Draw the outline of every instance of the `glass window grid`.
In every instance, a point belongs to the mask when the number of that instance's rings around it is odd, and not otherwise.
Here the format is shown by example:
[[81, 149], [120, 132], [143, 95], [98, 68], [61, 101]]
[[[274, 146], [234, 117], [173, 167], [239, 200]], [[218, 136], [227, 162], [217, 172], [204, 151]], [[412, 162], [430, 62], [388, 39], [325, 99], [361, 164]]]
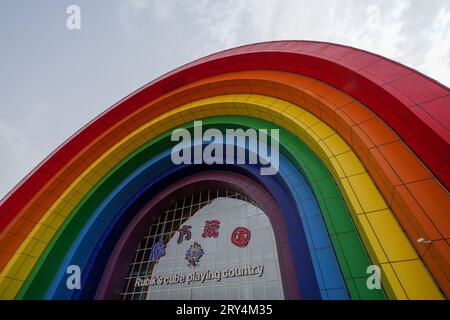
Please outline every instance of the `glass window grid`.
[[[229, 229], [227, 234], [234, 228], [231, 224], [241, 219], [253, 220], [253, 224], [259, 225], [263, 222], [262, 228], [252, 229], [252, 241], [247, 248], [240, 248], [234, 262], [226, 253], [235, 246], [228, 240], [226, 247], [214, 251], [214, 255], [209, 256], [213, 259], [222, 254], [225, 256], [224, 263], [217, 265], [217, 261], [208, 266], [204, 255], [202, 268], [194, 271], [205, 271], [205, 268], [212, 271], [252, 264], [259, 262], [265, 265], [264, 277], [267, 271], [267, 265], [273, 263], [272, 278], [262, 280], [254, 277], [230, 278], [226, 284], [211, 280], [209, 285], [194, 283], [189, 285], [183, 284], [154, 286], [150, 293], [148, 298], [163, 299], [264, 299], [268, 297], [272, 299], [281, 299], [283, 295], [275, 242], [271, 225], [266, 215], [254, 201], [242, 194], [228, 189], [215, 189], [191, 194], [176, 202], [172, 209], [166, 210], [150, 228], [148, 234], [140, 242], [133, 262], [130, 263], [130, 271], [126, 279], [125, 290], [121, 293], [124, 300], [145, 299], [149, 290], [149, 286], [135, 287], [134, 282], [139, 277], [144, 278], [151, 275], [158, 262], [151, 262], [149, 258], [151, 248], [156, 239], [164, 238], [166, 245], [169, 240], [176, 236], [180, 226], [189, 219], [193, 218], [202, 208], [210, 204], [216, 199], [222, 198], [242, 200], [246, 204], [240, 204], [228, 207], [231, 201], [225, 201], [227, 206], [223, 208], [208, 208], [209, 215], [213, 212], [228, 211], [226, 222], [221, 216], [221, 225], [219, 231], [225, 232], [225, 227]], [[172, 269], [165, 272], [159, 272], [158, 275], [163, 276], [175, 273], [185, 273], [181, 270], [177, 270], [175, 260], [180, 259], [184, 263], [185, 249], [180, 254], [170, 258], [175, 263], [171, 263]], [[256, 241], [256, 245], [252, 243], [260, 232], [269, 232], [271, 237], [262, 241]], [[252, 214], [243, 216], [239, 214], [239, 208], [252, 209]], [[229, 209], [235, 209], [234, 216], [230, 222]], [[198, 296], [194, 289], [201, 289], [202, 294]], [[190, 241], [196, 241], [194, 234]], [[258, 256], [254, 255], [258, 250]], [[186, 297], [186, 291], [190, 292]], [[263, 252], [267, 255], [265, 259]], [[272, 291], [268, 294], [268, 290]]]

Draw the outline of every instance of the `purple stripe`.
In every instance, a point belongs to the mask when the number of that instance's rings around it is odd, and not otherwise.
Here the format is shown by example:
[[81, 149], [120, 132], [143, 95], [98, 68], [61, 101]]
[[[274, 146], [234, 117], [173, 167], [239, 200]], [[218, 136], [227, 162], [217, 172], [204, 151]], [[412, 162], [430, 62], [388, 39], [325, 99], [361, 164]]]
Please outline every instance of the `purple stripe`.
[[151, 199], [137, 214], [123, 232], [114, 249], [109, 259], [94, 299], [118, 299], [129, 269], [129, 264], [141, 239], [145, 236], [149, 226], [158, 215], [169, 206], [176, 196], [206, 188], [219, 187], [229, 187], [248, 196], [256, 202], [267, 215], [271, 222], [276, 242], [285, 299], [298, 299], [299, 295], [291, 250], [287, 237], [287, 229], [279, 207], [270, 194], [261, 186], [245, 176], [233, 172], [217, 171], [210, 171], [200, 173], [184, 178], [168, 187]]

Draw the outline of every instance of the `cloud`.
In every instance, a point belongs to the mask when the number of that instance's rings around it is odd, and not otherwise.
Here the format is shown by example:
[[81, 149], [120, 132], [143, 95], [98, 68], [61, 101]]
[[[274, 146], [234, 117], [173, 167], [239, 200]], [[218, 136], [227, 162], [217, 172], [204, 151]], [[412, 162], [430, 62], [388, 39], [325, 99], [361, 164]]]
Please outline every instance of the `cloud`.
[[[109, 5], [87, 0], [81, 6], [86, 18], [106, 25], [96, 31], [109, 30], [101, 35], [96, 32], [68, 33], [63, 24], [64, 38], [58, 33], [60, 29], [47, 26], [49, 32], [37, 37], [27, 29], [23, 19], [9, 19], [8, 28], [1, 29], [0, 34], [11, 40], [2, 52], [0, 81], [4, 90], [0, 92], [0, 148], [3, 152], [0, 161], [2, 172], [0, 183], [0, 198], [48, 154], [99, 110], [107, 107], [126, 92], [179, 65], [214, 52], [250, 43], [286, 39], [302, 39], [335, 42], [367, 50], [406, 64], [450, 87], [450, 0], [391, 0], [277, 0], [131, 0], [103, 1]], [[30, 15], [28, 28], [36, 31], [36, 22], [44, 28], [46, 23]], [[55, 10], [49, 1], [42, 1], [42, 10]], [[19, 11], [22, 18], [23, 11], [17, 9], [0, 11], [11, 15]], [[92, 31], [86, 23], [86, 31]], [[94, 16], [98, 11], [103, 16]]]
[[[155, 27], [151, 20], [162, 23], [179, 24], [187, 22], [192, 28], [188, 43], [195, 50], [194, 55], [200, 57], [218, 51], [244, 44], [266, 41], [290, 39], [301, 39], [334, 42], [359, 48], [382, 55], [414, 68], [450, 86], [450, 75], [447, 71], [450, 67], [449, 52], [450, 48], [449, 27], [450, 2], [443, 0], [392, 1], [376, 0], [357, 1], [347, 0], [227, 0], [223, 1], [205, 0], [124, 0], [119, 2], [117, 9], [119, 19], [126, 33], [139, 36]], [[169, 26], [158, 25], [166, 33]], [[172, 32], [180, 31], [175, 28]]]
[[175, 2], [168, 0], [154, 0], [150, 3], [152, 3], [152, 9], [156, 17], [161, 20], [170, 20], [173, 18], [173, 14], [175, 10]]
[[131, 36], [133, 35], [138, 36], [143, 34], [145, 30], [150, 31], [148, 27], [150, 22], [149, 19], [155, 18], [162, 21], [169, 20], [172, 18], [172, 13], [174, 10], [175, 3], [168, 0], [120, 0], [117, 5], [116, 12], [120, 23], [126, 35]]
[[434, 22], [434, 32], [430, 35], [431, 41], [429, 49], [424, 54], [426, 58], [418, 62], [418, 69], [427, 75], [442, 82], [450, 87], [450, 11], [441, 10]]
[[188, 1], [188, 12], [191, 16], [193, 22], [198, 32], [198, 42], [202, 44], [199, 46], [200, 52], [211, 52], [235, 46], [240, 40], [242, 31], [245, 27], [249, 8], [247, 2], [243, 1], [211, 1], [203, 0], [201, 1]]
[[58, 146], [56, 141], [60, 140], [54, 134], [46, 122], [50, 109], [47, 104], [39, 103], [28, 108], [27, 112], [19, 118], [7, 121], [0, 119], [0, 150], [5, 150], [0, 158], [0, 167], [3, 168], [1, 177], [0, 188], [0, 198], [10, 190], [18, 183], [18, 179], [22, 178], [36, 166], [53, 150]]
[[189, 12], [193, 21], [200, 30], [200, 51], [211, 52], [244, 44], [265, 41], [287, 39], [303, 39], [333, 42], [352, 46], [377, 53], [417, 69], [446, 84], [450, 85], [450, 75], [447, 71], [450, 63], [449, 55], [450, 43], [449, 32], [450, 24], [449, 20], [450, 4], [447, 0], [391, 1], [382, 1], [318, 0], [314, 1], [292, 0], [248, 0], [212, 1], [205, 0], [201, 1], [189, 1]]
[[123, 28], [124, 32], [128, 35], [138, 32], [135, 22], [141, 14], [147, 10], [148, 6], [147, 2], [144, 0], [121, 0], [118, 4], [117, 9], [117, 13], [120, 23]]

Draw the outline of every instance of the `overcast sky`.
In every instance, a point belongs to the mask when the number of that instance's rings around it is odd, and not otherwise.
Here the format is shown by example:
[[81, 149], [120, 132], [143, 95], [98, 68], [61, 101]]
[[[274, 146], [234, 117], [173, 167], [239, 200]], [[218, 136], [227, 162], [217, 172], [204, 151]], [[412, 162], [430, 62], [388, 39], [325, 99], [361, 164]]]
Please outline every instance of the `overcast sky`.
[[[334, 42], [368, 50], [398, 61], [416, 69], [450, 87], [450, 1], [446, 0], [366, 0], [282, 0], [278, 1], [260, 0], [249, 1], [165, 0], [0, 0], [0, 199], [52, 151], [87, 122], [120, 99], [156, 77], [192, 60], [217, 51], [245, 44], [279, 39], [302, 39]], [[81, 10], [81, 30], [66, 29], [67, 7], [72, 4], [78, 5]]]

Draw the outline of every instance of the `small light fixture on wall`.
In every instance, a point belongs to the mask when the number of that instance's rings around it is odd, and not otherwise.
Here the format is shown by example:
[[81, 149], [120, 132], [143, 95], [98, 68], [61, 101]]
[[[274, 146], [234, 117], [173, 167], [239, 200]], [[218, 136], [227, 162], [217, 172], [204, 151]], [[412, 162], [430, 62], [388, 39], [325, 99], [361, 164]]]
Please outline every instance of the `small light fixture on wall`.
[[418, 243], [422, 243], [427, 244], [432, 243], [432, 240], [427, 240], [422, 237], [418, 239], [417, 240]]

